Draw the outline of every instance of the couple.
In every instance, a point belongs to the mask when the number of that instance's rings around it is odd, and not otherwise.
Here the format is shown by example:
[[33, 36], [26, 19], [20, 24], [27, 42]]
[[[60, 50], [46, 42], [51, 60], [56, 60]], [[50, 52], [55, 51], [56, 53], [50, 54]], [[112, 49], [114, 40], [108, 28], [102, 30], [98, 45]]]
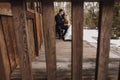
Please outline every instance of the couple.
[[58, 14], [55, 16], [56, 26], [56, 34], [58, 34], [59, 39], [60, 39], [66, 40], [66, 37], [70, 36], [71, 38], [71, 33], [70, 35], [71, 30], [70, 23], [68, 19], [67, 15], [64, 11], [63, 9], [60, 9]]

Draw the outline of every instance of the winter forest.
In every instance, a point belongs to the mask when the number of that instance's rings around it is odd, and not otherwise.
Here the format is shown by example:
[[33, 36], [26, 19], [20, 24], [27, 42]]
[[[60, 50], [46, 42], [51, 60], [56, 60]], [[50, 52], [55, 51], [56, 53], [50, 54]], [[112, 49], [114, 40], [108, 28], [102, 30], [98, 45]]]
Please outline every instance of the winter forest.
[[[84, 28], [93, 29], [98, 29], [98, 25], [99, 11], [99, 3], [95, 2], [85, 2], [84, 5]], [[113, 39], [118, 39], [120, 36], [120, 4], [119, 3], [115, 3], [114, 7], [114, 11], [113, 24], [112, 28], [111, 37]], [[70, 20], [72, 19], [71, 16], [71, 3], [69, 2], [54, 2], [54, 7], [55, 9], [54, 10], [56, 15], [57, 13], [58, 12], [60, 8], [64, 9], [65, 11], [68, 15]]]

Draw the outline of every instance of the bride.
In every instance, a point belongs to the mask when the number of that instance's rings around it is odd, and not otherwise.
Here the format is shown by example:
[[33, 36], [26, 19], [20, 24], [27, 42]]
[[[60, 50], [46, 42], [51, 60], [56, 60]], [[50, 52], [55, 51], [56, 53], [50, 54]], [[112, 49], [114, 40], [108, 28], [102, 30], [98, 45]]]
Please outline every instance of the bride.
[[64, 22], [64, 26], [69, 26], [69, 27], [64, 37], [64, 40], [72, 40], [72, 29], [71, 28], [72, 26], [67, 14], [65, 13], [63, 14]]

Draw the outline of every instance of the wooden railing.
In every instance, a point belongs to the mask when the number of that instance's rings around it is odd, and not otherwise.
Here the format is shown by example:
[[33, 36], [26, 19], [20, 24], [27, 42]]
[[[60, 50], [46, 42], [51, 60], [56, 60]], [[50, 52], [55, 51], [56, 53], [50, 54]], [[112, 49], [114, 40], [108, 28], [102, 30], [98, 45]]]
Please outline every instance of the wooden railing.
[[[99, 34], [97, 51], [96, 66], [96, 71], [95, 80], [107, 80], [108, 66], [110, 43], [110, 34], [112, 25], [113, 11], [114, 0], [100, 0], [99, 3], [100, 3], [99, 22]], [[25, 80], [33, 80], [33, 78], [31, 66], [31, 62], [29, 54], [29, 47], [28, 43], [29, 43], [27, 34], [27, 28], [28, 28], [27, 24], [25, 2], [25, 0], [12, 0], [11, 5], [12, 3], [12, 8], [14, 24], [16, 38], [17, 52], [19, 54], [20, 64], [22, 75], [22, 79]], [[47, 80], [57, 80], [56, 71], [57, 66], [56, 65], [56, 51], [55, 38], [54, 19], [54, 8], [53, 1], [55, 0], [43, 0], [42, 3], [42, 7], [43, 27], [44, 36], [45, 48], [46, 61], [47, 69]], [[73, 25], [72, 48], [72, 80], [82, 80], [82, 70], [83, 50], [83, 8], [84, 0], [71, 0], [72, 4], [72, 21]], [[10, 66], [8, 62], [9, 62], [7, 57], [8, 56], [3, 53], [7, 53], [7, 49], [6, 51], [7, 46], [5, 40], [4, 33], [1, 25], [3, 24], [1, 22], [0, 25], [0, 46], [2, 45], [4, 47], [0, 47], [0, 52], [1, 52], [0, 57], [1, 69], [4, 73], [0, 75], [1, 79], [6, 80], [10, 80], [9, 75], [10, 71], [9, 66]], [[38, 13], [36, 13], [36, 18], [38, 17]], [[36, 34], [41, 34], [37, 31], [38, 33]], [[39, 29], [38, 27], [35, 29]], [[39, 36], [37, 35], [37, 37], [41, 37]], [[38, 21], [39, 23], [39, 20], [35, 20]], [[40, 44], [41, 43], [37, 44], [40, 45]], [[40, 25], [42, 24], [37, 24]], [[120, 78], [120, 75], [118, 75], [119, 76]]]

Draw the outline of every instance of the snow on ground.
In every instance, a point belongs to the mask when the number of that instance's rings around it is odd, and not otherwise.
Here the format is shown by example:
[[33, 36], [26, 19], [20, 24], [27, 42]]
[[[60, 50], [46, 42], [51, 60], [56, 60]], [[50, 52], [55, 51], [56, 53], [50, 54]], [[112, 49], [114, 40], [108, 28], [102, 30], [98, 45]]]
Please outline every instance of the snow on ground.
[[113, 46], [120, 47], [120, 39], [118, 40], [116, 40], [112, 39], [111, 42]]
[[83, 39], [88, 42], [97, 43], [97, 40], [92, 37], [96, 37], [96, 39], [98, 35], [98, 31], [96, 30], [84, 29], [84, 34], [83, 32], [84, 36]]
[[[99, 30], [91, 29], [84, 29], [84, 35], [83, 39], [86, 41], [90, 43], [97, 43], [98, 31]], [[111, 39], [111, 46], [120, 47], [120, 39]]]

